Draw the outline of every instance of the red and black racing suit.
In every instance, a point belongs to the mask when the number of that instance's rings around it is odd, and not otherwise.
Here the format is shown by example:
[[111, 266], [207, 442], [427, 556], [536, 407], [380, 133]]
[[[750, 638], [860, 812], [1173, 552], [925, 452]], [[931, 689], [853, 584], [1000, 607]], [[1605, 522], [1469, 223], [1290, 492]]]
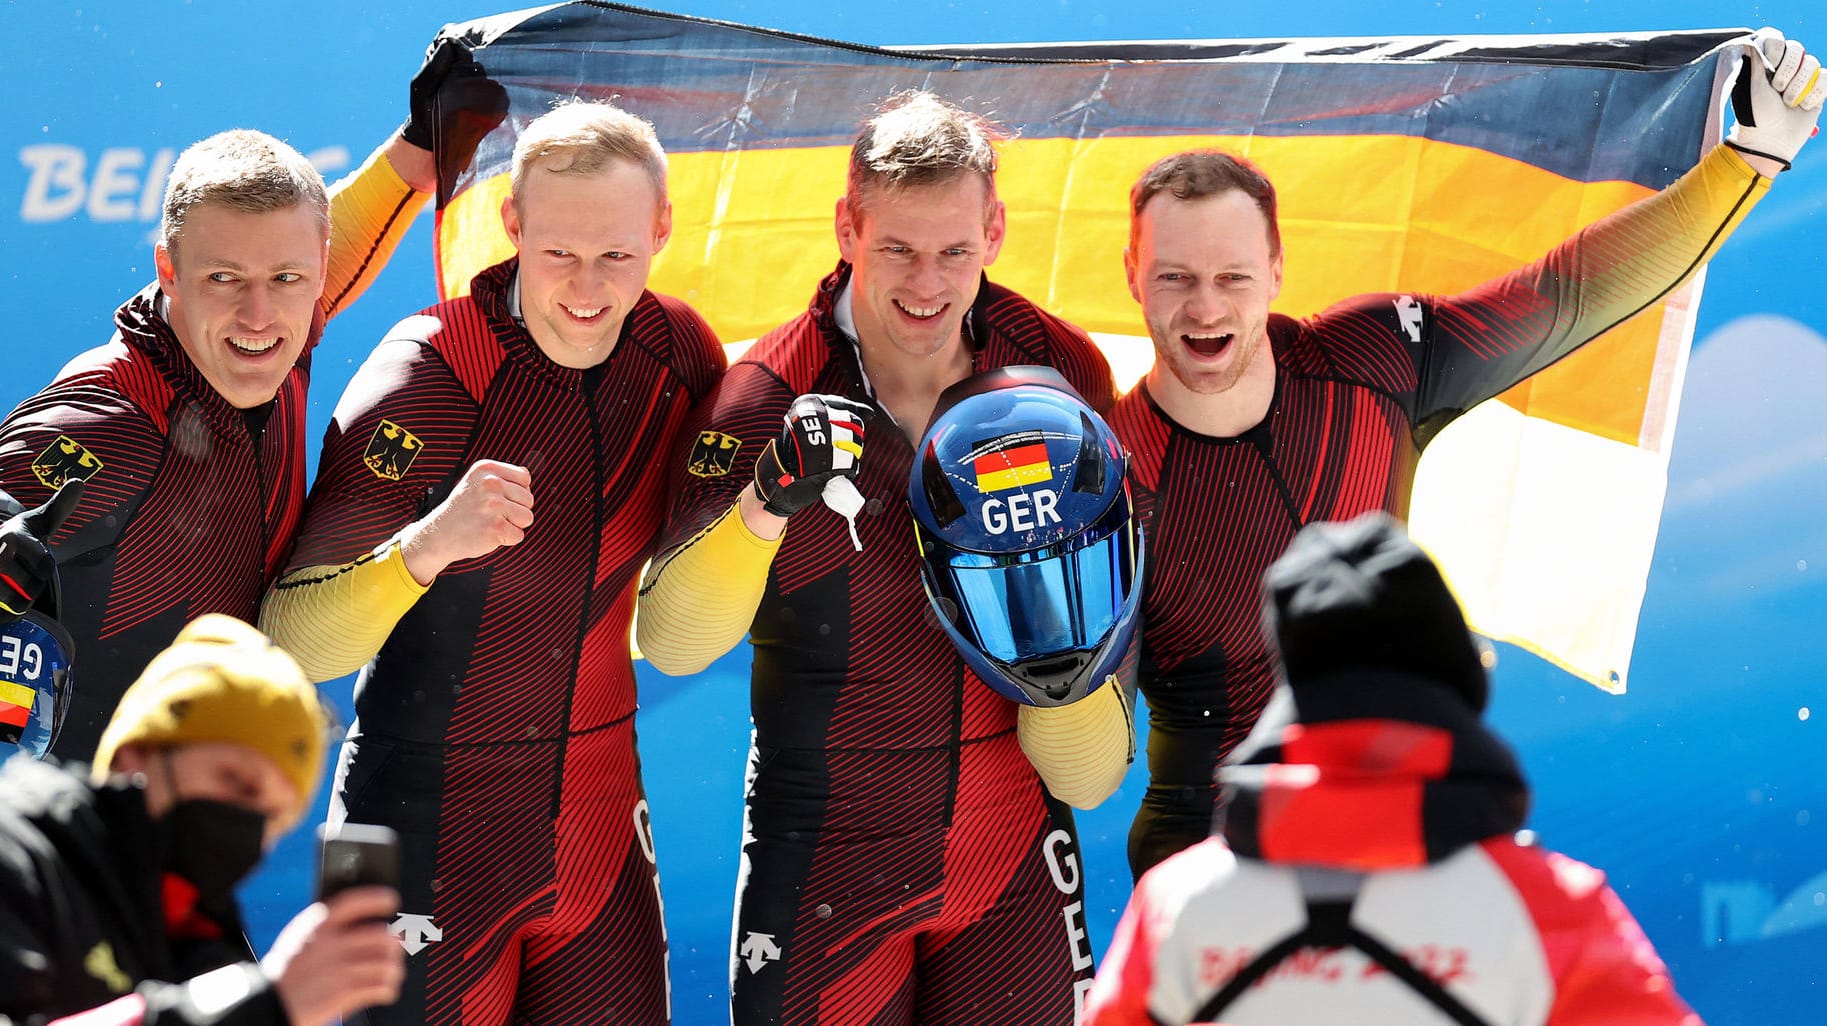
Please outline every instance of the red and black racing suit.
[[339, 765], [330, 819], [388, 824], [403, 836], [402, 895], [410, 977], [398, 1003], [364, 1015], [380, 1023], [660, 1023], [670, 1020], [665, 937], [649, 822], [635, 742], [636, 689], [630, 653], [630, 626], [639, 574], [657, 542], [667, 507], [668, 455], [694, 401], [708, 395], [723, 367], [723, 353], [707, 324], [683, 302], [643, 292], [609, 358], [591, 370], [567, 369], [549, 360], [508, 310], [517, 259], [480, 272], [471, 293], [403, 321], [352, 379], [329, 430], [298, 546], [276, 591], [313, 589], [442, 502], [471, 463], [488, 458], [528, 468], [537, 520], [519, 544], [449, 566], [403, 616], [357, 682], [355, 721]]
[[61, 578], [60, 622], [70, 631], [77, 655], [72, 700], [52, 753], [66, 760], [89, 760], [124, 690], [191, 618], [216, 611], [251, 621], [298, 522], [304, 498], [303, 433], [310, 353], [322, 331], [323, 316], [315, 318], [307, 348], [271, 403], [248, 411], [235, 409], [207, 383], [160, 314], [161, 291], [153, 284], [117, 310], [115, 339], [76, 358], [44, 389], [21, 404], [0, 425], [0, 481], [27, 509], [45, 500], [68, 476], [86, 479], [83, 501], [54, 537]]
[[1277, 374], [1273, 399], [1265, 420], [1235, 438], [1201, 436], [1170, 420], [1141, 383], [1122, 398], [1108, 420], [1132, 454], [1131, 477], [1149, 534], [1139, 684], [1149, 706], [1149, 785], [1130, 835], [1129, 854], [1134, 874], [1205, 838], [1212, 830], [1215, 766], [1249, 733], [1267, 700], [1277, 669], [1262, 629], [1260, 577], [1305, 523], [1350, 519], [1372, 508], [1405, 517], [1420, 450], [1446, 425], [1469, 408], [1512, 387], [1663, 296], [1699, 267], [1768, 186], [1730, 148], [1720, 147], [1671, 187], [1588, 227], [1537, 262], [1457, 296], [1366, 295], [1346, 300], [1307, 320], [1272, 314], [1267, 325]]
[[[733, 959], [733, 1014], [735, 1023], [1071, 1023], [1077, 991], [1088, 986], [1092, 963], [1083, 917], [1083, 879], [1070, 809], [1050, 796], [1016, 739], [1016, 705], [973, 677], [933, 619], [921, 585], [907, 492], [914, 444], [878, 406], [858, 484], [867, 504], [856, 524], [863, 551], [855, 551], [845, 521], [828, 510], [802, 510], [787, 528], [751, 626], [753, 739]], [[724, 379], [702, 427], [740, 443], [727, 471], [690, 475], [664, 549], [681, 546], [731, 508], [794, 398], [805, 393], [838, 394], [873, 404], [854, 343], [836, 327], [833, 308], [851, 273], [842, 265], [821, 284], [808, 313], [764, 336]], [[1114, 393], [1108, 366], [1086, 336], [1014, 293], [985, 282], [965, 325], [975, 372], [1019, 363], [1055, 366], [1092, 406], [1108, 410]]]
[[305, 404], [312, 355], [327, 320], [362, 293], [378, 274], [427, 194], [412, 192], [379, 153], [331, 191], [332, 236], [326, 286], [305, 347], [271, 403], [246, 411], [235, 409], [215, 391], [182, 348], [163, 312], [164, 299], [156, 282], [117, 309], [113, 339], [74, 358], [46, 387], [20, 404], [0, 424], [0, 485], [28, 509], [45, 501], [70, 475], [86, 479], [83, 500], [52, 539], [62, 579], [59, 618], [76, 645], [73, 698], [52, 753], [66, 760], [89, 761], [120, 697], [155, 654], [165, 649], [185, 623], [207, 613], [225, 613], [252, 623], [299, 520], [305, 494]]

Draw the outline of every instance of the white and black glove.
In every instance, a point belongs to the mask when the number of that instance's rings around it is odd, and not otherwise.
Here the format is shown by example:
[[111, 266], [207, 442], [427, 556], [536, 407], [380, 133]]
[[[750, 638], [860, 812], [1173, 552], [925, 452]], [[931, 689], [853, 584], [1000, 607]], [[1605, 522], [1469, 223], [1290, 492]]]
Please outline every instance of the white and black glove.
[[787, 413], [782, 433], [759, 455], [755, 463], [754, 484], [767, 512], [786, 518], [820, 499], [829, 483], [841, 477], [853, 482], [859, 473], [866, 425], [873, 409], [865, 404], [836, 395], [805, 394], [795, 399]]
[[1806, 52], [1800, 42], [1786, 39], [1780, 31], [1766, 27], [1755, 32], [1731, 92], [1735, 123], [1725, 142], [1739, 151], [1772, 159], [1788, 169], [1804, 143], [1814, 135], [1827, 92], [1827, 75], [1823, 75], [1820, 58]]
[[[47, 542], [80, 501], [84, 486], [81, 478], [70, 478], [42, 506], [10, 516], [0, 526], [0, 624], [13, 622], [30, 610], [37, 599], [49, 590], [55, 578], [56, 559]], [[17, 509], [20, 505], [8, 494], [0, 490], [0, 509]]]

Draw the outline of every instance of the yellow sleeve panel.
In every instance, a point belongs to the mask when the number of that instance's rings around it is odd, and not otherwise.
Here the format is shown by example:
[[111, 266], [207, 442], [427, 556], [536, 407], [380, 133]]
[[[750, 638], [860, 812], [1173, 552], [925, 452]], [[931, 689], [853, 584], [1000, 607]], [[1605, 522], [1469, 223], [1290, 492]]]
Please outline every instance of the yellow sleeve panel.
[[[1628, 318], [1688, 280], [1707, 261], [1769, 189], [1772, 181], [1759, 175], [1728, 145], [1714, 147], [1697, 165], [1665, 189], [1589, 225], [1538, 262], [1512, 276], [1527, 290], [1552, 299], [1560, 315], [1549, 333], [1549, 347], [1564, 349], [1561, 340], [1584, 341]], [[1512, 294], [1498, 280], [1498, 294]]]
[[636, 623], [637, 645], [643, 656], [662, 672], [673, 676], [700, 672], [742, 640], [749, 629], [766, 588], [771, 565], [782, 539], [764, 540], [751, 531], [742, 518], [739, 500], [709, 527], [650, 568], [641, 587]]
[[1136, 749], [1131, 707], [1117, 678], [1113, 675], [1093, 693], [1070, 705], [1051, 708], [1024, 706], [1018, 710], [1017, 735], [1020, 745], [1050, 791], [1056, 797], [1080, 809], [1094, 808], [1118, 789]]
[[[1657, 290], [1657, 297], [1689, 279], [1705, 263], [1769, 189], [1772, 181], [1757, 174], [1732, 147], [1719, 145], [1696, 166], [1662, 192], [1586, 229], [1594, 237], [1586, 243], [1586, 258], [1569, 277], [1584, 288], [1580, 306], [1582, 320], [1602, 329], [1641, 309], [1645, 282], [1671, 282]], [[1643, 240], [1659, 240], [1645, 246]]]
[[262, 605], [259, 627], [296, 658], [312, 682], [329, 681], [358, 669], [375, 656], [399, 620], [429, 588], [418, 583], [406, 568], [398, 539], [391, 538], [375, 551], [341, 567], [315, 566], [301, 568], [281, 578], [268, 593]]
[[377, 150], [354, 172], [332, 186], [329, 193], [332, 223], [328, 273], [322, 303], [327, 320], [359, 297], [380, 273], [430, 194], [414, 191], [393, 167], [382, 150]]

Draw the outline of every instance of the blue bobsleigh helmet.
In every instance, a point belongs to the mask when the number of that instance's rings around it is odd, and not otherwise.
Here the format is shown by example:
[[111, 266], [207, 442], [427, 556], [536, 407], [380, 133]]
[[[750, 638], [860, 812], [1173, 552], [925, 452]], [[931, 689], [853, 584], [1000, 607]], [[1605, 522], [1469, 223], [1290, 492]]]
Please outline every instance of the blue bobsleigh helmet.
[[[61, 598], [57, 569], [51, 567], [49, 585], [35, 606], [21, 615], [0, 614], [0, 760], [19, 750], [40, 759], [48, 752], [59, 733], [70, 702], [74, 643], [57, 618]], [[10, 521], [25, 511], [8, 492], [0, 489], [0, 522]]]
[[72, 661], [74, 649], [70, 636], [56, 619], [35, 609], [10, 622], [0, 624], [0, 758], [18, 749], [40, 759], [48, 752], [60, 730], [70, 702]]
[[1122, 660], [1134, 632], [1141, 594], [1145, 544], [1133, 511], [1126, 477], [1127, 455], [1108, 426], [1054, 369], [1038, 367], [1010, 367], [980, 374], [952, 386], [942, 395], [911, 470], [909, 492], [925, 587], [941, 625], [972, 670], [994, 689], [1017, 702], [1038, 706], [1065, 706], [1093, 692]]

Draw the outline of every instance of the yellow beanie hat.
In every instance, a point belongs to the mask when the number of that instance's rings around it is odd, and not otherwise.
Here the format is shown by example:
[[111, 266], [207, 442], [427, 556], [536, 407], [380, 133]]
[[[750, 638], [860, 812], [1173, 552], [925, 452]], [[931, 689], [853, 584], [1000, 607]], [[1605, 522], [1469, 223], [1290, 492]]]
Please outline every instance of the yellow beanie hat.
[[201, 742], [243, 743], [269, 757], [298, 791], [301, 809], [309, 808], [322, 768], [330, 720], [316, 691], [292, 657], [254, 627], [227, 615], [208, 614], [188, 624], [167, 649], [156, 655], [123, 696], [103, 734], [93, 762], [96, 779], [105, 777], [120, 747], [136, 744], [162, 748]]

